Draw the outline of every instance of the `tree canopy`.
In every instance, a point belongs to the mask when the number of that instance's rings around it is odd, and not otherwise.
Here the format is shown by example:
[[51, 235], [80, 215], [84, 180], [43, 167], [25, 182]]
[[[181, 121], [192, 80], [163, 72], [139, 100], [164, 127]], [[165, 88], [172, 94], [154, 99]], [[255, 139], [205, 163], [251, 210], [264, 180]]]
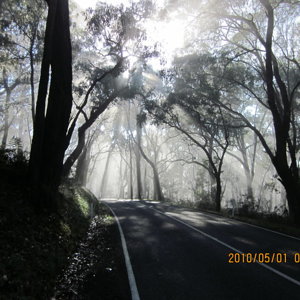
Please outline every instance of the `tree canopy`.
[[[29, 176], [36, 203], [43, 207], [55, 198], [60, 184], [75, 174], [78, 181], [103, 195], [111, 193], [131, 197], [135, 195], [139, 198], [151, 197], [161, 200], [188, 201], [220, 210], [232, 207], [232, 203], [241, 210], [249, 212], [288, 213], [293, 222], [300, 223], [300, 172], [299, 168], [300, 132], [300, 105], [299, 98], [300, 76], [300, 47], [299, 43], [300, 23], [300, 1], [262, 0], [190, 1], [184, 2], [167, 0], [160, 3], [148, 0], [130, 1], [117, 5], [98, 1], [94, 7], [83, 10], [74, 2], [53, 0], [41, 1], [22, 0], [13, 2], [1, 1], [1, 27], [0, 40], [1, 78], [0, 85], [2, 149], [9, 148], [11, 138], [22, 139], [24, 149], [30, 151]], [[117, 181], [118, 193], [106, 187], [109, 183]], [[113, 168], [118, 171], [114, 179], [110, 173]]]

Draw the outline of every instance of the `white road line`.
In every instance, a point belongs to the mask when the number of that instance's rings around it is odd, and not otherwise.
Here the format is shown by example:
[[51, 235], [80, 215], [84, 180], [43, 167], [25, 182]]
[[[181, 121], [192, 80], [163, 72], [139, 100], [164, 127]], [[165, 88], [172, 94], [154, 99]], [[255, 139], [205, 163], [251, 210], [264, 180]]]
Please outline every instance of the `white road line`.
[[300, 241], [300, 238], [295, 237], [290, 235], [279, 232], [266, 228], [256, 225], [248, 223], [238, 220], [232, 219], [233, 220], [246, 225], [257, 228], [270, 232], [283, 236], [289, 238], [294, 239]]
[[[245, 253], [216, 238], [198, 229], [193, 226], [186, 223], [185, 222], [178, 219], [160, 211], [154, 208], [150, 207], [149, 208], [157, 212], [182, 224], [197, 232], [214, 241], [238, 253], [242, 254]], [[289, 281], [299, 286], [300, 286], [300, 281], [297, 280], [275, 269], [264, 263], [260, 263], [258, 262], [256, 263], [263, 267]]]
[[[195, 213], [206, 216], [207, 215], [209, 215], [211, 217], [221, 218], [225, 220], [223, 221], [228, 221], [228, 223], [239, 223], [244, 224], [244, 225], [253, 227], [279, 235], [289, 238], [294, 239], [300, 241], [300, 238], [283, 233], [266, 228], [261, 226], [252, 224], [245, 221], [243, 221], [236, 219], [228, 218], [223, 216], [208, 212], [197, 211]], [[146, 201], [147, 204], [158, 203], [160, 202], [149, 201]]]
[[109, 207], [106, 203], [102, 202], [103, 203], [108, 207], [114, 216], [116, 220], [120, 234], [121, 238], [122, 247], [126, 265], [129, 283], [131, 292], [132, 300], [140, 300], [135, 278], [132, 267], [129, 254], [128, 251], [124, 234], [118, 218], [115, 213], [110, 206]]
[[238, 226], [238, 225], [234, 223], [239, 223], [244, 225], [253, 227], [266, 231], [271, 232], [275, 234], [283, 236], [287, 238], [289, 238], [300, 241], [300, 238], [283, 233], [266, 228], [261, 226], [252, 224], [245, 221], [240, 220], [236, 219], [227, 218], [223, 216], [215, 215], [213, 213], [197, 212], [195, 212], [204, 215], [208, 214], [211, 216], [215, 216], [223, 219], [229, 223], [232, 223]]

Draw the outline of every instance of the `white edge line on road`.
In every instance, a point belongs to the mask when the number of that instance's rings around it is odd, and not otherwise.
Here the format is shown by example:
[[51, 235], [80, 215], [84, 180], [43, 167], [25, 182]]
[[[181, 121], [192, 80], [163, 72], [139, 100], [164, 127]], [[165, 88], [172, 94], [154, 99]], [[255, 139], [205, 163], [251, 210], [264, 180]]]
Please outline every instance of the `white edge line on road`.
[[128, 251], [124, 234], [118, 218], [110, 206], [103, 202], [101, 203], [103, 203], [108, 207], [114, 216], [117, 223], [120, 234], [123, 251], [128, 277], [130, 288], [131, 292], [132, 300], [140, 300], [135, 278], [132, 267], [129, 254]]
[[246, 225], [257, 228], [270, 232], [283, 236], [289, 238], [294, 239], [300, 241], [300, 238], [286, 234], [279, 232], [266, 228], [256, 225], [249, 223], [244, 222], [239, 220], [233, 219], [231, 219], [229, 220], [233, 220]]
[[[240, 220], [226, 217], [209, 212], [200, 211], [196, 211], [197, 214], [208, 215], [213, 216], [211, 217], [216, 217], [224, 219], [226, 221], [232, 222], [233, 223], [237, 222], [247, 226], [247, 225], [253, 227], [279, 235], [289, 238], [294, 239], [300, 241], [300, 238], [290, 235], [280, 232], [270, 229], [257, 225], [252, 224], [245, 221]], [[147, 204], [152, 204], [153, 201], [147, 201], [146, 200]]]
[[[210, 239], [236, 252], [242, 254], [243, 252], [216, 238], [198, 229], [193, 226], [186, 223], [185, 222], [178, 219], [160, 211], [154, 208], [151, 207], [149, 208], [174, 220], [205, 236]], [[275, 269], [264, 263], [261, 263], [257, 262], [259, 265], [278, 275], [295, 284], [299, 286], [300, 286], [300, 282], [297, 280]]]

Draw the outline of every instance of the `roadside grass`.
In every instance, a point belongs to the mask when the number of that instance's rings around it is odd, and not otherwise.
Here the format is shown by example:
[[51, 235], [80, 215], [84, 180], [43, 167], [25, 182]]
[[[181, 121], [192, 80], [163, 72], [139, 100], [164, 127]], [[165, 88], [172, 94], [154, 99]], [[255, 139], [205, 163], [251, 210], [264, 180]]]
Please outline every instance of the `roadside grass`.
[[[37, 214], [34, 209], [28, 201], [28, 188], [26, 184], [27, 161], [9, 163], [0, 156], [0, 300], [16, 299], [20, 300], [43, 299], [53, 299], [58, 292], [60, 282], [66, 272], [71, 266], [75, 266], [79, 273], [76, 273], [77, 279], [72, 281], [70, 277], [65, 278], [71, 283], [63, 288], [69, 296], [56, 299], [99, 299], [82, 297], [79, 293], [84, 294], [95, 292], [87, 288], [90, 284], [93, 288], [93, 275], [97, 276], [98, 282], [97, 291], [98, 295], [105, 295], [100, 299], [128, 299], [129, 293], [126, 270], [123, 260], [117, 227], [108, 209], [86, 190], [77, 186], [65, 185], [61, 187], [57, 212], [49, 214], [44, 212]], [[124, 293], [125, 298], [109, 298], [121, 292], [113, 292], [117, 289]], [[79, 260], [78, 253], [84, 244], [85, 250]], [[72, 292], [75, 284], [76, 293]], [[80, 265], [85, 267], [79, 269]]]
[[79, 246], [69, 259], [68, 264], [58, 278], [55, 290], [54, 299], [60, 300], [71, 299], [81, 300], [92, 299], [122, 299], [127, 300], [131, 299], [127, 275], [119, 233], [115, 221], [109, 209], [104, 205], [100, 203], [97, 208], [97, 213], [92, 220], [85, 238], [81, 241]]
[[[57, 213], [53, 213], [48, 215], [44, 213], [36, 214], [31, 206], [26, 200], [26, 188], [18, 186], [6, 184], [5, 189], [1, 189], [0, 198], [0, 299], [49, 299], [53, 293], [56, 278], [59, 273], [66, 263], [68, 258], [76, 248], [79, 242], [84, 236], [89, 225], [89, 218], [76, 201], [72, 201], [72, 196], [68, 197], [61, 196], [60, 206]], [[71, 195], [76, 191], [69, 189], [69, 194]]]

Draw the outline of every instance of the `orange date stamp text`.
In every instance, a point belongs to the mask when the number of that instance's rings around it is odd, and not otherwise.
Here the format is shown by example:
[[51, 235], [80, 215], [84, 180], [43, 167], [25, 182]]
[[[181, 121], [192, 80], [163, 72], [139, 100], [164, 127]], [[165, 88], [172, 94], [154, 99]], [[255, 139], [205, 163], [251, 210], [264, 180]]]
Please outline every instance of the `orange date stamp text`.
[[300, 263], [300, 253], [294, 253], [291, 258], [288, 259], [288, 257], [286, 253], [279, 253], [281, 252], [275, 253], [241, 253], [235, 252], [237, 253], [228, 253], [228, 263], [234, 264], [243, 263], [262, 263], [266, 264], [273, 263], [285, 263], [289, 262]]

